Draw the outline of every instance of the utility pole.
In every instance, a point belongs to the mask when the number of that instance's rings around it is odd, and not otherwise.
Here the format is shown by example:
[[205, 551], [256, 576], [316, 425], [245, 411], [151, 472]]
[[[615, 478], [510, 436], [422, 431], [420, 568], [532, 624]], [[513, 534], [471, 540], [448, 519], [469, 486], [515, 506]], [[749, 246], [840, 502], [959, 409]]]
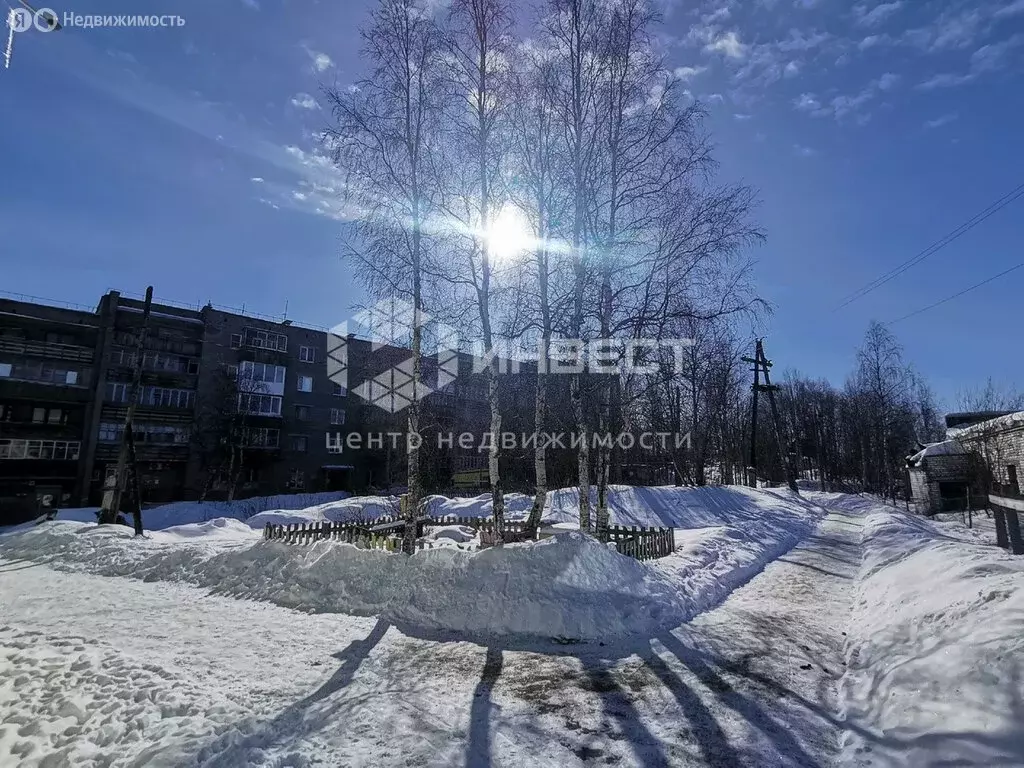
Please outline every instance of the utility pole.
[[131, 480], [134, 503], [133, 513], [135, 534], [142, 535], [141, 499], [136, 462], [136, 456], [133, 429], [133, 422], [136, 408], [141, 396], [141, 381], [146, 338], [147, 340], [153, 292], [153, 287], [149, 286], [146, 291], [142, 322], [137, 341], [130, 400], [127, 410], [121, 440], [117, 466], [114, 474], [106, 477], [99, 523], [104, 524], [115, 523], [121, 507], [122, 497], [128, 481], [128, 466], [131, 465]]
[[[749, 484], [756, 486], [757, 455], [756, 450], [757, 426], [758, 392], [764, 391], [768, 394], [779, 453], [785, 470], [789, 487], [794, 491], [798, 490], [791, 452], [787, 448], [787, 442], [784, 438], [784, 434], [778, 411], [775, 394], [779, 387], [770, 383], [770, 369], [773, 363], [765, 357], [763, 346], [763, 339], [758, 338], [756, 341], [755, 358], [744, 357], [740, 360], [754, 364], [753, 372], [754, 376], [752, 406], [750, 463], [753, 477]], [[761, 371], [764, 375], [764, 384], [759, 383]]]

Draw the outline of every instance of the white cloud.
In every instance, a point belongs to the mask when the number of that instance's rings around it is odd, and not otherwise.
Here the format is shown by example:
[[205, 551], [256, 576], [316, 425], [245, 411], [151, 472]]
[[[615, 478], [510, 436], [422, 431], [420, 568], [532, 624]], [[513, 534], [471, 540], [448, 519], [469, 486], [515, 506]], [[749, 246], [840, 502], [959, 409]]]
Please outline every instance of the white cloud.
[[979, 9], [969, 7], [965, 9], [949, 10], [941, 14], [931, 23], [923, 27], [907, 30], [902, 37], [902, 41], [926, 51], [933, 52], [967, 47], [973, 44], [985, 29], [987, 18]]
[[320, 106], [314, 97], [307, 93], [302, 92], [295, 95], [291, 100], [291, 104], [299, 108], [310, 110], [320, 109]]
[[959, 86], [972, 82], [982, 75], [988, 73], [1002, 69], [1007, 65], [1011, 51], [1024, 43], [1024, 34], [1019, 33], [1002, 41], [985, 45], [979, 48], [972, 54], [968, 71], [963, 73], [939, 73], [915, 86], [921, 90], [929, 90]]
[[733, 118], [738, 121], [747, 121], [753, 118], [751, 114], [736, 113]]
[[731, 13], [731, 9], [727, 6], [722, 6], [709, 13], [703, 15], [701, 19], [704, 24], [712, 24], [730, 19]]
[[797, 155], [804, 157], [811, 157], [817, 154], [816, 150], [808, 146], [798, 144], [794, 144], [793, 148]]
[[995, 11], [994, 16], [997, 18], [1005, 18], [1019, 14], [1024, 14], [1024, 0], [1015, 0], [1007, 5], [1002, 7]]
[[793, 77], [799, 74], [801, 68], [801, 64], [795, 60], [789, 62], [786, 66], [784, 70], [784, 77]]
[[956, 113], [947, 113], [935, 119], [924, 122], [924, 127], [927, 129], [935, 129], [950, 123], [958, 119], [959, 115]]
[[814, 112], [821, 109], [821, 105], [817, 98], [812, 93], [803, 93], [793, 102], [796, 109], [800, 111], [810, 112]]
[[892, 42], [892, 38], [886, 34], [873, 34], [865, 37], [858, 43], [858, 49], [862, 51], [872, 48], [887, 44]]
[[317, 71], [322, 72], [333, 66], [334, 63], [326, 53], [316, 51], [304, 45], [302, 46], [310, 58], [314, 67]]
[[870, 9], [866, 3], [862, 3], [854, 7], [853, 12], [856, 23], [860, 26], [875, 26], [883, 22], [892, 15], [896, 13], [904, 5], [903, 0], [895, 0], [892, 2], [881, 3]]
[[916, 88], [920, 90], [931, 90], [939, 88], [953, 87], [961, 85], [974, 80], [976, 76], [969, 73], [963, 75], [948, 73], [940, 73], [918, 84]]
[[711, 93], [705, 97], [708, 102], [715, 103], [723, 103], [725, 99], [723, 95], [719, 93]]
[[260, 6], [258, 0], [242, 0], [243, 4], [249, 8], [253, 10], [259, 10]]
[[1024, 34], [1017, 34], [1005, 40], [983, 46], [974, 52], [971, 57], [971, 71], [977, 73], [992, 71], [1002, 68], [1006, 63], [1007, 57], [1011, 50], [1024, 43]]
[[688, 66], [683, 66], [674, 68], [673, 74], [677, 79], [686, 82], [704, 72], [708, 68], [701, 66], [696, 67]]
[[869, 103], [881, 94], [896, 87], [901, 78], [893, 73], [886, 73], [868, 83], [860, 92], [850, 95], [837, 95], [824, 105], [813, 93], [803, 93], [793, 101], [794, 108], [815, 117], [832, 117], [838, 121], [850, 116], [860, 125], [866, 124], [870, 118], [870, 113], [864, 109]]
[[879, 77], [875, 84], [879, 90], [886, 91], [890, 90], [896, 86], [901, 79], [899, 75], [892, 73], [885, 73]]
[[831, 35], [826, 32], [820, 32], [812, 30], [807, 32], [791, 27], [786, 38], [774, 44], [781, 51], [789, 52], [794, 51], [806, 51], [821, 47], [825, 43], [831, 39]]
[[251, 182], [258, 183], [263, 183], [264, 179], [261, 177], [256, 176], [251, 178]]
[[295, 200], [301, 201], [305, 201], [307, 198], [307, 194], [303, 192], [299, 191], [292, 191], [292, 195]]
[[710, 42], [705, 47], [705, 51], [712, 52], [719, 52], [729, 58], [740, 59], [746, 55], [747, 50], [747, 46], [740, 41], [738, 34], [734, 31], [729, 31]]

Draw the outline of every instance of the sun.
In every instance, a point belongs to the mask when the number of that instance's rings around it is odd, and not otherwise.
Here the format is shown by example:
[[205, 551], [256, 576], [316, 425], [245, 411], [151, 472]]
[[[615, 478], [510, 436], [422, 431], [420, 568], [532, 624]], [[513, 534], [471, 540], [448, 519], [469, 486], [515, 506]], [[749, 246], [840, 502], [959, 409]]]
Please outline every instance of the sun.
[[505, 206], [498, 215], [490, 223], [483, 233], [491, 257], [498, 261], [513, 259], [534, 247], [535, 240], [528, 222], [519, 209], [511, 206]]

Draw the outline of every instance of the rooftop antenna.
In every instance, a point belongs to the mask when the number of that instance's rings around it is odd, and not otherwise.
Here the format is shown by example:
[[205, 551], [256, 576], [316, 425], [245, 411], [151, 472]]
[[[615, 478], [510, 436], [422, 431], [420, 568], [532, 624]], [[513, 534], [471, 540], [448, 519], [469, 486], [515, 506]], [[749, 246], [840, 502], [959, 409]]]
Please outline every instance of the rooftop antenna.
[[286, 298], [283, 316], [283, 320], [287, 321], [289, 302]]

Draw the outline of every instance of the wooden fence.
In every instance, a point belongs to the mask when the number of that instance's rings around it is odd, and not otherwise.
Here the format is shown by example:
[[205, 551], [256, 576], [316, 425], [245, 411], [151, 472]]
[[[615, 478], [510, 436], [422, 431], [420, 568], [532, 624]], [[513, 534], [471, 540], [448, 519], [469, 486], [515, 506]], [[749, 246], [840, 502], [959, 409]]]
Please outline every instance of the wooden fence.
[[1024, 497], [1015, 486], [993, 484], [988, 497], [995, 525], [998, 546], [1007, 549], [1013, 554], [1019, 555], [1024, 554], [1024, 538], [1022, 538], [1020, 517], [1024, 512]]
[[[401, 518], [383, 517], [370, 521], [309, 523], [285, 525], [265, 525], [263, 539], [280, 541], [290, 544], [307, 544], [320, 540], [340, 541], [370, 548], [398, 551], [400, 547], [399, 539], [405, 524]], [[619, 553], [640, 560], [648, 560], [666, 556], [674, 550], [674, 536], [672, 528], [654, 528], [610, 526], [608, 530], [609, 537]], [[435, 519], [422, 517], [417, 519], [417, 537], [422, 536], [424, 525], [464, 525], [480, 532], [481, 547], [494, 546], [494, 525], [492, 519], [479, 517], [448, 517]], [[506, 544], [527, 540], [524, 521], [505, 521], [504, 537]], [[420, 542], [418, 549], [431, 548]]]
[[642, 561], [664, 557], [674, 552], [674, 531], [670, 528], [655, 528], [615, 526], [609, 526], [609, 540], [614, 543], [618, 552]]

